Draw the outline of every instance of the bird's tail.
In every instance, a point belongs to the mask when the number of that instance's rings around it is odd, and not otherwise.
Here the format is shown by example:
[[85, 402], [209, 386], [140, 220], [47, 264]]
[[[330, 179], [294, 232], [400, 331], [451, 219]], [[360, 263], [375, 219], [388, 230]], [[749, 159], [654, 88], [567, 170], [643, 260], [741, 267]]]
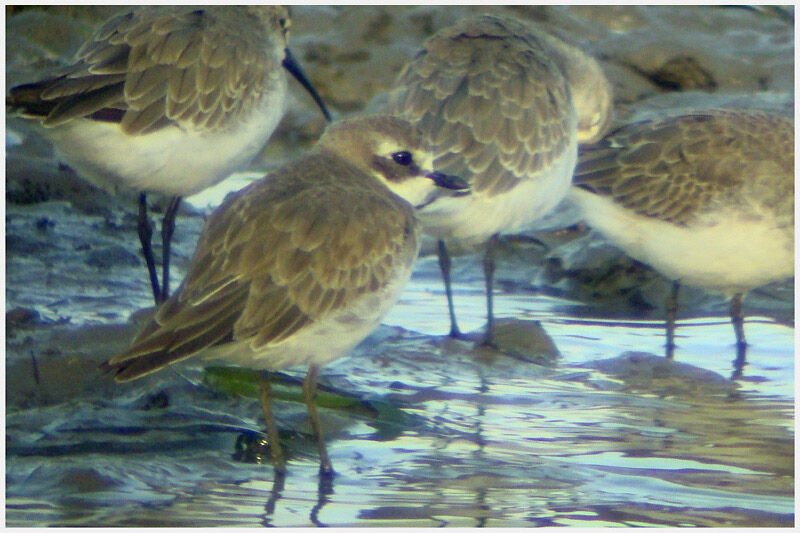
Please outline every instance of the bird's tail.
[[45, 118], [52, 112], [56, 105], [55, 101], [43, 99], [42, 95], [52, 84], [54, 80], [46, 80], [44, 81], [20, 85], [11, 88], [6, 98], [6, 109], [7, 113], [22, 116], [29, 118]]

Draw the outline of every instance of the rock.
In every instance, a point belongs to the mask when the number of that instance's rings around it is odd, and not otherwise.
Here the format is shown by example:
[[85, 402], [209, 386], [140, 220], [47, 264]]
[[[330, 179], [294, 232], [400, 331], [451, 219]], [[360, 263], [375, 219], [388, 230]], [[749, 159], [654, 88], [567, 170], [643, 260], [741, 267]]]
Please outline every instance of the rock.
[[448, 351], [472, 355], [477, 362], [492, 363], [500, 354], [523, 362], [546, 366], [554, 366], [560, 354], [555, 344], [541, 325], [539, 321], [508, 318], [495, 320], [495, 342], [496, 348], [486, 347], [480, 345], [485, 333], [485, 326], [465, 334], [463, 339], [453, 339], [447, 336], [438, 338], [436, 343]]
[[670, 59], [654, 71], [649, 73], [649, 77], [655, 84], [668, 90], [676, 91], [699, 90], [715, 91], [718, 85], [711, 74], [698, 60], [691, 56], [677, 56]]
[[495, 340], [498, 350], [517, 359], [541, 365], [550, 366], [554, 365], [560, 354], [555, 344], [538, 321], [534, 320], [510, 319], [500, 319], [495, 322]]
[[18, 235], [10, 234], [12, 235], [6, 235], [6, 252], [10, 254], [27, 255], [41, 255], [47, 250], [47, 244], [38, 240], [36, 240]]
[[[59, 165], [56, 160], [21, 155], [16, 148], [9, 151], [6, 161], [6, 202], [23, 205], [51, 201], [64, 200], [69, 201], [78, 209], [87, 214], [110, 214], [111, 208], [123, 204], [123, 199], [112, 197], [79, 177], [73, 170]], [[133, 208], [135, 204], [131, 202], [129, 207]]]
[[[715, 7], [705, 7], [687, 10], [677, 10], [667, 7], [639, 7], [638, 13], [647, 20], [632, 31], [610, 33], [607, 38], [598, 43], [599, 54], [640, 73], [655, 73], [667, 66], [673, 80], [691, 85], [706, 80], [701, 85], [708, 87], [708, 80], [713, 80], [719, 90], [729, 92], [766, 90], [793, 91], [793, 85], [785, 76], [794, 69], [787, 53], [793, 47], [792, 26], [777, 18], [759, 17], [745, 11]], [[680, 28], [681, 38], [676, 38], [676, 28]]]
[[41, 321], [41, 316], [39, 312], [33, 309], [21, 308], [16, 308], [6, 312], [6, 326], [7, 330], [13, 329], [35, 324]]
[[[582, 301], [588, 301], [596, 304], [633, 309], [641, 313], [663, 306], [663, 298], [668, 282], [656, 272], [644, 265], [630, 258], [600, 235], [593, 232], [582, 235], [551, 251], [544, 260], [544, 264], [535, 279], [536, 284], [551, 288]], [[651, 287], [656, 284], [655, 292]]]
[[579, 366], [596, 369], [624, 381], [627, 389], [654, 393], [660, 396], [687, 396], [728, 395], [735, 391], [740, 385], [716, 373], [660, 356], [643, 352], [625, 352], [618, 357], [585, 363]]

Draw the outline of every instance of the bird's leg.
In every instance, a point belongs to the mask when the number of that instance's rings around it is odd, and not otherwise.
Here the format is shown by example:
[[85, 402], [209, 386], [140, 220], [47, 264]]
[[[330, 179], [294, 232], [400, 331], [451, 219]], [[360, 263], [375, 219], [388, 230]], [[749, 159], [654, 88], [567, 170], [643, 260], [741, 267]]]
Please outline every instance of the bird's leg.
[[169, 267], [171, 244], [171, 240], [175, 226], [175, 220], [181, 201], [181, 196], [174, 196], [170, 201], [163, 218], [161, 231], [162, 237], [162, 273], [161, 296], [162, 302], [167, 300], [169, 296]]
[[438, 259], [441, 272], [445, 287], [451, 326], [449, 336], [453, 338], [463, 338], [464, 336], [460, 331], [457, 324], [454, 308], [452, 289], [451, 285], [450, 270], [451, 263], [449, 254], [444, 241], [439, 239], [438, 244]]
[[743, 293], [735, 294], [731, 302], [731, 319], [734, 329], [736, 337], [736, 358], [734, 361], [734, 370], [731, 379], [736, 380], [741, 378], [746, 361], [746, 355], [747, 345], [744, 332], [744, 322], [742, 305]]
[[730, 379], [733, 381], [740, 379], [742, 376], [744, 367], [746, 363], [746, 354], [747, 344], [737, 344], [736, 349], [736, 357], [733, 365], [734, 369]]
[[494, 341], [493, 293], [493, 280], [495, 269], [495, 254], [497, 243], [499, 239], [499, 234], [494, 234], [489, 240], [484, 259], [484, 269], [486, 285], [487, 317], [486, 333], [481, 345], [496, 348]]
[[158, 277], [157, 275], [151, 242], [152, 234], [152, 228], [147, 213], [147, 204], [146, 195], [143, 191], [139, 197], [139, 215], [137, 228], [144, 258], [147, 266], [154, 298], [156, 305], [162, 303]]
[[261, 376], [260, 385], [260, 394], [259, 399], [266, 423], [268, 437], [271, 457], [276, 473], [281, 474], [285, 474], [285, 463], [279, 439], [279, 435], [273, 418], [271, 406], [271, 384], [268, 377]]
[[332, 466], [328, 457], [321, 426], [315, 403], [315, 399], [317, 386], [317, 380], [319, 372], [319, 366], [311, 364], [309, 368], [307, 375], [303, 382], [302, 387], [304, 399], [308, 409], [312, 429], [317, 439], [320, 459], [320, 475], [326, 476], [330, 476], [334, 474]]
[[677, 313], [678, 301], [678, 294], [680, 287], [680, 283], [674, 280], [671, 291], [666, 303], [666, 357], [672, 359], [674, 355], [675, 343], [674, 344], [675, 322]]
[[736, 341], [737, 347], [746, 347], [747, 345], [744, 332], [744, 323], [742, 305], [743, 293], [738, 293], [733, 296], [731, 303], [730, 314], [736, 337]]

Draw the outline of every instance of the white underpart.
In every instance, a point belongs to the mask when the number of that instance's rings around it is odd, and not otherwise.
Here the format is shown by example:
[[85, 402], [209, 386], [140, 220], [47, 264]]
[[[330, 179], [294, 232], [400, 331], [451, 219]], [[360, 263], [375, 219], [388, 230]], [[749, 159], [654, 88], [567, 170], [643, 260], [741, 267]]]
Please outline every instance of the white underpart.
[[149, 134], [134, 136], [124, 134], [117, 124], [77, 119], [47, 131], [58, 154], [85, 179], [113, 193], [122, 186], [137, 191], [147, 191], [184, 196], [198, 192], [221, 181], [232, 173], [246, 166], [265, 145], [284, 113], [287, 82], [285, 74], [281, 74], [251, 114], [242, 116], [243, 121], [223, 131], [207, 132], [183, 130], [176, 126], [170, 126]]
[[[225, 364], [233, 364], [256, 369], [280, 369], [313, 364], [323, 366], [346, 354], [373, 331], [396, 301], [409, 278], [413, 267], [413, 260], [399, 266], [388, 285], [379, 291], [364, 295], [343, 310], [325, 317], [320, 321], [306, 326], [284, 341], [254, 350], [249, 340], [237, 341], [205, 351], [202, 356], [207, 359], [225, 358]], [[416, 257], [419, 249], [412, 251], [411, 257]]]
[[568, 197], [581, 211], [588, 225], [603, 233], [609, 240], [632, 257], [651, 266], [669, 278], [687, 284], [720, 291], [731, 295], [792, 276], [794, 269], [794, 243], [789, 231], [776, 227], [774, 219], [767, 214], [757, 219], [732, 208], [712, 213], [688, 227], [681, 226], [636, 214], [615, 204], [612, 200], [578, 188], [572, 188]]
[[530, 229], [534, 222], [550, 212], [563, 200], [569, 189], [577, 158], [577, 150], [574, 131], [573, 138], [563, 156], [548, 170], [523, 180], [510, 191], [492, 196], [482, 192], [474, 192], [464, 196], [439, 198], [435, 203], [419, 212], [419, 216], [427, 234], [451, 242], [455, 241], [462, 246], [470, 247], [485, 241], [494, 234], [516, 234]]

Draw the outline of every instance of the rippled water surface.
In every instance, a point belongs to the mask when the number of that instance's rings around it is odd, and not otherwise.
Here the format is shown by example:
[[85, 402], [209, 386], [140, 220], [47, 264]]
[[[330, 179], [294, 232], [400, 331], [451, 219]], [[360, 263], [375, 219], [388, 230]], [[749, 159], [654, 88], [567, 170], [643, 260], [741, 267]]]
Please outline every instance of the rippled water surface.
[[[498, 316], [539, 321], [562, 355], [553, 365], [539, 365], [441, 338], [448, 325], [439, 282], [424, 264], [383, 327], [346, 358], [324, 369], [322, 383], [354, 394], [379, 407], [379, 416], [323, 408], [329, 452], [337, 474], [331, 482], [319, 482], [315, 449], [301, 404], [279, 401], [277, 410], [290, 458], [287, 477], [275, 479], [271, 465], [235, 460], [236, 440], [243, 433], [261, 428], [256, 400], [219, 397], [194, 381], [200, 371], [187, 370], [183, 377], [168, 372], [147, 382], [110, 388], [109, 398], [79, 397], [45, 407], [10, 410], [7, 420], [7, 519], [9, 525], [392, 525], [396, 526], [607, 525], [790, 525], [793, 521], [793, 330], [769, 319], [753, 318], [745, 326], [752, 345], [741, 379], [735, 384], [727, 380], [733, 369], [732, 330], [724, 317], [682, 321], [675, 365], [662, 359], [663, 330], [660, 321], [609, 320], [584, 309], [576, 319], [562, 311], [578, 304], [549, 297], [498, 293]], [[460, 284], [456, 297], [462, 325], [466, 331], [482, 324], [483, 296], [478, 288]], [[532, 322], [521, 322], [533, 336], [542, 335]], [[633, 357], [617, 357], [628, 351], [646, 352]]]
[[[535, 526], [542, 525], [791, 526], [794, 522], [794, 322], [791, 283], [746, 297], [747, 364], [736, 366], [733, 331], [720, 298], [683, 291], [690, 304], [681, 308], [675, 361], [665, 360], [662, 315], [658, 309], [645, 312], [618, 293], [652, 296], [668, 285], [600, 247], [569, 255], [570, 241], [561, 241], [562, 279], [542, 278], [543, 255], [522, 247], [498, 264], [495, 304], [501, 353], [443, 337], [450, 327], [435, 256], [423, 254], [411, 283], [382, 326], [348, 356], [323, 369], [320, 387], [347, 397], [346, 408], [319, 407], [336, 477], [320, 481], [317, 454], [302, 402], [278, 400], [274, 407], [288, 461], [288, 475], [278, 478], [258, 442], [264, 438], [262, 416], [256, 398], [226, 393], [200, 366], [181, 366], [120, 386], [98, 370], [98, 363], [123, 350], [138, 327], [129, 314], [152, 303], [136, 240], [134, 196], [113, 198], [77, 185], [29, 123], [6, 119], [6, 285], [6, 521], [9, 526]], [[546, 23], [598, 57], [614, 86], [617, 118], [624, 121], [641, 113], [732, 105], [776, 110], [794, 116], [794, 8], [583, 6], [496, 6], [489, 9]], [[292, 48], [338, 117], [378, 107], [400, 67], [427, 34], [483, 7], [455, 6], [308, 6], [293, 10]], [[69, 6], [49, 16], [29, 12], [7, 17], [7, 78], [10, 84], [32, 81], [72, 53], [110, 8], [82, 9]], [[306, 148], [325, 127], [317, 110], [297, 98], [259, 163], [257, 175]], [[479, 256], [454, 257], [456, 306], [462, 330], [475, 332], [485, 324], [485, 306]], [[184, 273], [202, 224], [202, 216], [179, 216], [173, 250], [174, 278]], [[219, 204], [225, 189], [242, 186], [229, 179], [194, 201], [196, 205]]]

